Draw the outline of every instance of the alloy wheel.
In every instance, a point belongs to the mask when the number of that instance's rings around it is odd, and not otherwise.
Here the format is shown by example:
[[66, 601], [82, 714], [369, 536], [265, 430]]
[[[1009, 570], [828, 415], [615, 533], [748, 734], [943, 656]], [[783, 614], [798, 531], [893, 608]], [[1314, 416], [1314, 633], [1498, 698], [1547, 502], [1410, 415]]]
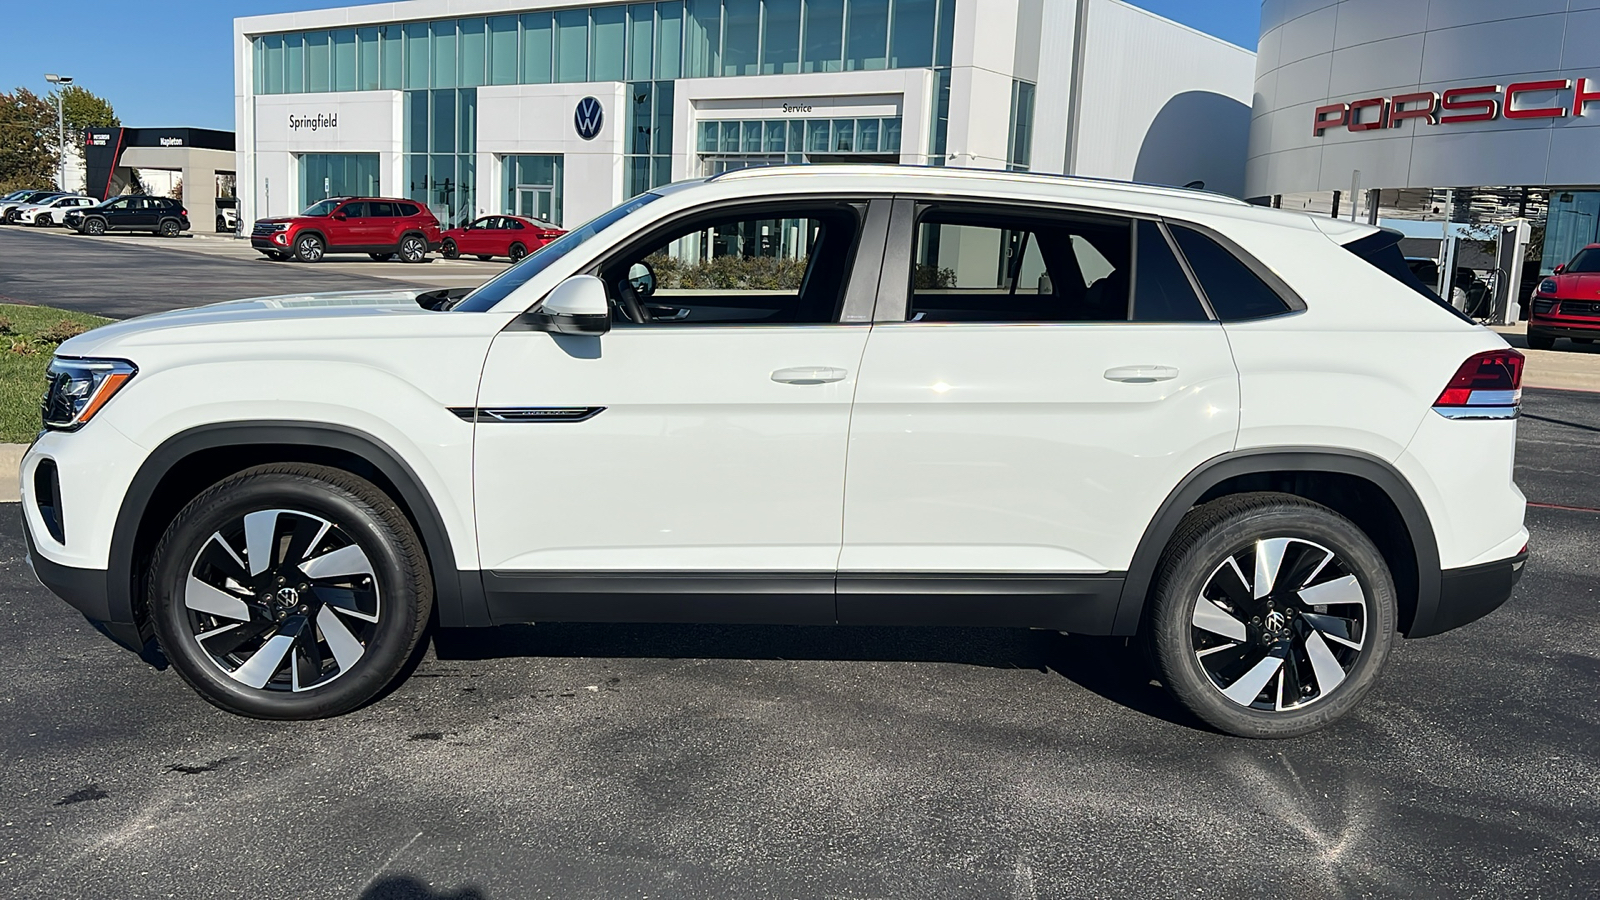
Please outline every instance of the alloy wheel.
[[459, 251], [457, 245], [453, 239], [446, 239], [443, 244], [441, 250], [441, 254], [448, 259], [456, 259], [459, 255]]
[[406, 262], [420, 262], [426, 255], [426, 246], [421, 239], [411, 235], [402, 241], [400, 252], [402, 260]]
[[509, 257], [513, 263], [518, 262], [527, 255], [526, 248], [520, 243], [513, 243], [509, 249]]
[[307, 235], [298, 241], [295, 255], [303, 262], [317, 262], [322, 258], [324, 250], [321, 241], [313, 235]]
[[1330, 549], [1301, 538], [1275, 537], [1259, 540], [1227, 557], [1210, 575], [1193, 605], [1191, 634], [1194, 653], [1213, 686], [1233, 704], [1266, 712], [1298, 709], [1327, 698], [1349, 675], [1367, 645], [1368, 601], [1362, 585], [1349, 566]]
[[200, 548], [189, 568], [182, 592], [189, 629], [204, 655], [228, 677], [247, 687], [272, 691], [299, 692], [319, 687], [350, 671], [360, 662], [377, 631], [382, 603], [373, 567], [365, 551], [340, 527], [316, 514], [286, 509], [251, 511], [213, 534]]
[[167, 237], [171, 237], [176, 236], [179, 232], [178, 222], [167, 220], [161, 223], [160, 228], [160, 235]]
[[100, 235], [104, 233], [106, 229], [104, 221], [98, 218], [91, 218], [85, 222], [83, 230], [90, 235]]
[[34, 225], [42, 227], [49, 227], [52, 223], [52, 217], [47, 214], [40, 214], [35, 217]]

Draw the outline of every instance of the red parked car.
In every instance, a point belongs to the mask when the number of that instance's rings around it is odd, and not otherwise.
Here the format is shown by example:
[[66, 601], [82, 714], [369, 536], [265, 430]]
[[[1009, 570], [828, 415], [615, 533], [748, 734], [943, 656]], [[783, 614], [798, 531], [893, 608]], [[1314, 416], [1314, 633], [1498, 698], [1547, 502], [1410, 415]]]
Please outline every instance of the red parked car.
[[1529, 348], [1544, 350], [1552, 349], [1557, 338], [1569, 338], [1576, 343], [1589, 344], [1600, 338], [1600, 244], [1591, 244], [1578, 252], [1570, 263], [1556, 267], [1552, 276], [1541, 280], [1535, 294], [1529, 320], [1527, 339]]
[[451, 229], [443, 233], [442, 255], [451, 260], [463, 255], [474, 255], [483, 261], [495, 257], [507, 257], [516, 262], [566, 232], [545, 221], [509, 215], [494, 215], [482, 217], [462, 227]]
[[317, 262], [330, 253], [366, 253], [376, 260], [400, 259], [409, 263], [422, 262], [429, 251], [439, 249], [441, 242], [440, 223], [426, 207], [415, 201], [387, 198], [328, 198], [312, 205], [298, 216], [271, 218], [256, 221], [251, 236], [252, 247], [272, 259]]

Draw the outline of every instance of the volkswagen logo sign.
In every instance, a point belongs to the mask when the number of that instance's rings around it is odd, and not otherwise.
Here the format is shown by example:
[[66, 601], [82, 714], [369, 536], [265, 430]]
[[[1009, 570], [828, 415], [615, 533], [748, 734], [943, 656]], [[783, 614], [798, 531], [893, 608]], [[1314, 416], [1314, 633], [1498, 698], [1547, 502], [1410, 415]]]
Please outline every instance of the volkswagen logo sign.
[[583, 140], [593, 140], [600, 133], [604, 119], [604, 114], [600, 101], [591, 96], [582, 99], [577, 105], [574, 117], [574, 122], [577, 133]]

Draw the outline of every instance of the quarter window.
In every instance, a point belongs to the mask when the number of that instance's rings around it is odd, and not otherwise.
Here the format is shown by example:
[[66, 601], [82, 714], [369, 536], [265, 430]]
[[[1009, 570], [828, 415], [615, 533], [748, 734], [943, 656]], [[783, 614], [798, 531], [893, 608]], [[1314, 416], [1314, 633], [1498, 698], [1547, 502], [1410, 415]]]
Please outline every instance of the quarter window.
[[1289, 312], [1289, 308], [1281, 296], [1230, 251], [1198, 231], [1181, 225], [1171, 225], [1172, 233], [1219, 319], [1225, 322], [1264, 318]]

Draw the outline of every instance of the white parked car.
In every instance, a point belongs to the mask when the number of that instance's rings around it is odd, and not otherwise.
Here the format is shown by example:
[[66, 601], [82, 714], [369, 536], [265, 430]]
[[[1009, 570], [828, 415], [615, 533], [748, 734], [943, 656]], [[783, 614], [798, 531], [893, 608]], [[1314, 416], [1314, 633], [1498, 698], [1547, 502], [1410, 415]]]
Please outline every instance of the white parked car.
[[551, 621], [990, 625], [1142, 637], [1170, 691], [1202, 720], [1233, 734], [1268, 737], [1304, 733], [1346, 714], [1372, 685], [1397, 635], [1433, 635], [1484, 616], [1508, 598], [1525, 562], [1524, 498], [1511, 479], [1522, 356], [1418, 287], [1389, 232], [1185, 191], [1097, 181], [952, 169], [834, 166], [745, 170], [647, 192], [579, 227], [476, 290], [287, 296], [218, 304], [111, 324], [63, 343], [52, 366], [43, 433], [26, 454], [21, 478], [32, 563], [45, 584], [130, 648], [157, 642], [180, 675], [217, 706], [252, 717], [305, 718], [340, 714], [370, 700], [395, 678], [435, 612], [444, 627]]
[[62, 224], [66, 213], [73, 209], [83, 209], [98, 205], [101, 201], [91, 197], [78, 195], [67, 195], [33, 204], [21, 206], [17, 210], [17, 221], [21, 224], [43, 227]]

